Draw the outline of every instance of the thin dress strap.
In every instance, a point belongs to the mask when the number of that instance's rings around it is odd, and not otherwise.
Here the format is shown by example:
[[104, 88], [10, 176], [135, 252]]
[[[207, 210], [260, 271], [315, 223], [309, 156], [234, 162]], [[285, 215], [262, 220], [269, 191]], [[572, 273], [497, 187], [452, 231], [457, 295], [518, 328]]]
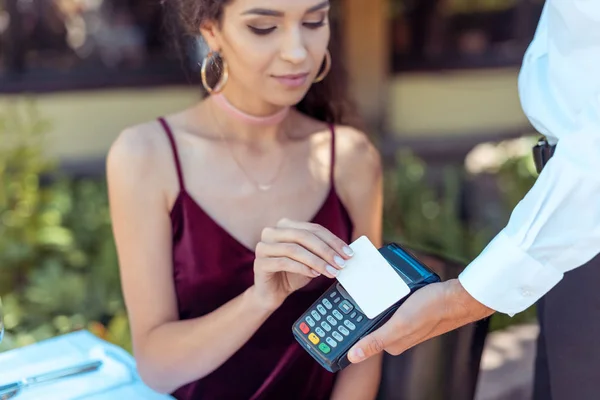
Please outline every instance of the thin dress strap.
[[330, 161], [331, 159], [330, 172], [330, 177], [331, 187], [335, 187], [335, 133], [335, 129], [334, 124], [330, 124], [331, 138], [331, 154]]
[[185, 186], [183, 176], [182, 169], [178, 152], [174, 136], [171, 129], [169, 125], [163, 117], [158, 118], [158, 119], [162, 126], [169, 140], [172, 150], [175, 164], [177, 172], [178, 179], [181, 191], [185, 191]]

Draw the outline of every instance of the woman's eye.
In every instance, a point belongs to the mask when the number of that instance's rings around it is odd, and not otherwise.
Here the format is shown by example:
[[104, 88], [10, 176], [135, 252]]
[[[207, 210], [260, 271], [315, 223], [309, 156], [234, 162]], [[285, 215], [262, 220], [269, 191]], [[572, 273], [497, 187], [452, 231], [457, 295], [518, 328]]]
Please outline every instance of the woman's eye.
[[[264, 28], [262, 27], [260, 28], [252, 25], [248, 25], [248, 27], [254, 34], [261, 35], [266, 35], [272, 32], [278, 28], [274, 26]], [[303, 25], [310, 29], [317, 29], [325, 25], [327, 19], [323, 18], [322, 20], [311, 22], [304, 22]]]
[[263, 28], [259, 28], [249, 25], [248, 24], [248, 28], [255, 34], [260, 35], [266, 35], [272, 32], [277, 28], [275, 27]]
[[321, 27], [325, 25], [325, 19], [322, 19], [322, 20], [315, 22], [305, 22], [304, 25], [305, 26], [311, 29], [316, 29]]

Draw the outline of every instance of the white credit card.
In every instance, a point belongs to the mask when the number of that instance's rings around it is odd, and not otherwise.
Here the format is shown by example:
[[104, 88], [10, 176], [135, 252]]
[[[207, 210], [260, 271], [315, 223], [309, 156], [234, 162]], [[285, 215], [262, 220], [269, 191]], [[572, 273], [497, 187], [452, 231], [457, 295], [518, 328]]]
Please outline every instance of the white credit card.
[[369, 319], [374, 318], [398, 301], [410, 293], [409, 287], [366, 236], [361, 236], [350, 245], [355, 254], [346, 262], [346, 266], [338, 274], [337, 279], [352, 298]]

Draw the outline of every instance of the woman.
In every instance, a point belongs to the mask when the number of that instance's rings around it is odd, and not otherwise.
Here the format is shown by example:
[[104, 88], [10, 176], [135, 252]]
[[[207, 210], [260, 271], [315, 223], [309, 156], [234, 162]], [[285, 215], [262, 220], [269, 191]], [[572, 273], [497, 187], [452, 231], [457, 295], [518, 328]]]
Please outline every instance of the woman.
[[203, 85], [210, 95], [197, 105], [167, 117], [125, 130], [111, 147], [107, 160], [110, 201], [124, 294], [130, 319], [135, 355], [142, 378], [152, 389], [186, 399], [373, 399], [380, 379], [380, 359], [352, 366], [335, 375], [324, 370], [293, 340], [291, 324], [329, 287], [351, 253], [346, 244], [365, 234], [378, 246], [381, 240], [382, 177], [379, 155], [363, 133], [342, 124], [345, 100], [335, 88], [337, 71], [328, 69], [338, 61], [329, 56], [329, 4], [320, 0], [182, 0], [176, 3], [191, 35], [199, 30], [211, 51], [203, 63]]

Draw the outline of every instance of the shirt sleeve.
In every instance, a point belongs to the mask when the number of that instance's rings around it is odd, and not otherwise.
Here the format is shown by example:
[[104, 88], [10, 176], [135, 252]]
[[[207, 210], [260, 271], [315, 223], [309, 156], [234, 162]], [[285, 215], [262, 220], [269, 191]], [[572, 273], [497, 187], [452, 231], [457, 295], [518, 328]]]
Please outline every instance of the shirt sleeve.
[[484, 250], [459, 276], [460, 282], [473, 297], [485, 305], [497, 311], [513, 315], [526, 309], [554, 287], [562, 278], [564, 273], [584, 264], [600, 252], [600, 80], [597, 76], [600, 72], [600, 2], [580, 0], [547, 0], [536, 35], [526, 54], [519, 78], [519, 89], [524, 111], [536, 129], [557, 141], [556, 151], [531, 189], [514, 209], [507, 225], [488, 245]]

